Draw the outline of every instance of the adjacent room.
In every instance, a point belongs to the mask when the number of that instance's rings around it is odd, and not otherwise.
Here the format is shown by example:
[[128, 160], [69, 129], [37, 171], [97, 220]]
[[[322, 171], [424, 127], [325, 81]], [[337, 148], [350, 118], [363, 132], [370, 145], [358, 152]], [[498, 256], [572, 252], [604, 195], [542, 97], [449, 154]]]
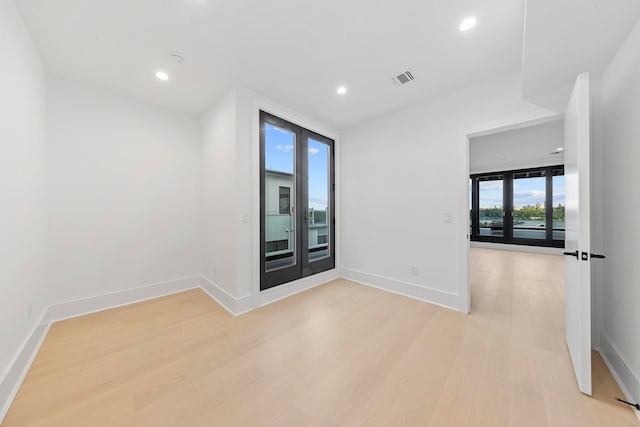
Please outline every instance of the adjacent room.
[[634, 256], [640, 247], [639, 198], [633, 183], [640, 181], [640, 1], [626, 0], [335, 1], [302, 3], [298, 1], [131, 0], [93, 1], [0, 0], [0, 422], [1, 426], [295, 426], [318, 425], [441, 426], [640, 426], [640, 274]]

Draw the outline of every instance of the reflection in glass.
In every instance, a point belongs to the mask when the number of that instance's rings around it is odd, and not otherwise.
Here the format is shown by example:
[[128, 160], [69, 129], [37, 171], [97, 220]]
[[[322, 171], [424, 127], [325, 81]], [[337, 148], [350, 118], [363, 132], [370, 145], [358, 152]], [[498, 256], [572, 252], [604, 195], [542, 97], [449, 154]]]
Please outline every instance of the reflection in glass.
[[503, 200], [504, 196], [503, 189], [503, 175], [501, 175], [483, 177], [479, 183], [479, 235], [490, 236], [503, 236], [504, 203]]
[[307, 217], [308, 231], [309, 261], [319, 260], [328, 257], [330, 253], [330, 224], [328, 223], [329, 213], [329, 197], [330, 193], [329, 182], [330, 152], [327, 144], [308, 138], [308, 212]]
[[271, 271], [296, 264], [295, 205], [295, 152], [296, 148], [295, 133], [288, 130], [279, 128], [266, 122], [265, 124], [265, 241], [266, 271]]
[[545, 207], [546, 193], [546, 185], [545, 170], [539, 171], [515, 173], [513, 179], [513, 238], [536, 239], [546, 240], [546, 211]]

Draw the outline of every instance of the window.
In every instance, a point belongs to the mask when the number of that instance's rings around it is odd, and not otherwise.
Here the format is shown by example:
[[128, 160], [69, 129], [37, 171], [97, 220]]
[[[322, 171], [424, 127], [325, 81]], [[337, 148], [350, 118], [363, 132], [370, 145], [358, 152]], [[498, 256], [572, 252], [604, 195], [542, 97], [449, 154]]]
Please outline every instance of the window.
[[513, 238], [536, 239], [542, 240], [546, 239], [547, 222], [546, 213], [546, 170], [535, 170], [535, 171], [513, 172], [512, 192], [513, 214]]
[[330, 139], [265, 112], [260, 112], [260, 199], [261, 217], [260, 228], [261, 250], [261, 267], [260, 286], [261, 290], [334, 268], [335, 264], [335, 230], [334, 141]]
[[504, 177], [501, 173], [495, 175], [486, 175], [478, 178], [479, 194], [479, 221], [478, 232], [480, 235], [493, 236], [503, 236], [504, 194]]
[[515, 244], [564, 247], [564, 166], [550, 167], [479, 174], [471, 176], [471, 240]]
[[563, 168], [556, 168], [552, 170], [553, 179], [552, 177], [552, 190], [553, 194], [552, 201], [552, 234], [554, 240], [560, 240], [564, 241], [565, 237], [565, 180]]
[[279, 214], [286, 215], [290, 214], [290, 188], [281, 186], [279, 188]]

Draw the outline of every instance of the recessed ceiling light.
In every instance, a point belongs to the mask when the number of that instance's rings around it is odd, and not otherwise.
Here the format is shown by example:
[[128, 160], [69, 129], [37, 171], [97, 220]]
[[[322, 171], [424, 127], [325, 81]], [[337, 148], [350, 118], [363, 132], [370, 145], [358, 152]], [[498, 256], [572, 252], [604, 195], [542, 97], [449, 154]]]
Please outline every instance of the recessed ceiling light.
[[169, 79], [169, 75], [165, 72], [160, 70], [161, 71], [157, 71], [155, 75], [159, 80], [166, 81]]
[[475, 17], [469, 17], [467, 18], [466, 18], [460, 23], [459, 30], [465, 32], [463, 31], [467, 31], [471, 29], [476, 25], [477, 21]]
[[557, 150], [556, 151], [560, 152], [564, 151], [564, 148], [563, 147], [559, 147], [555, 149]]
[[337, 94], [342, 95], [346, 94], [347, 90], [348, 89], [344, 86], [341, 86], [336, 89]]

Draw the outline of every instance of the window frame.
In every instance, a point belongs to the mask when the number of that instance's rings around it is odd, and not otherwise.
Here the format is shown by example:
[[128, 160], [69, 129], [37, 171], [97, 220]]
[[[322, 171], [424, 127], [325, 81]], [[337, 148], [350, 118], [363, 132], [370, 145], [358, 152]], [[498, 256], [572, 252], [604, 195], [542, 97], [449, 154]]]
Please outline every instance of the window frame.
[[[291, 188], [286, 186], [279, 186], [279, 214], [281, 215], [290, 214], [291, 212]], [[286, 210], [283, 211], [282, 203], [283, 197], [282, 189], [286, 189], [286, 195], [287, 205]]]
[[[566, 241], [553, 238], [553, 176], [564, 175], [564, 165], [554, 165], [550, 166], [479, 173], [470, 175], [471, 183], [471, 218], [470, 241], [547, 247], [564, 247]], [[514, 237], [514, 227], [513, 221], [514, 217], [513, 192], [514, 175], [526, 173], [534, 173], [544, 171], [545, 181], [545, 239]], [[496, 236], [480, 235], [479, 184], [484, 177], [502, 175], [503, 183], [503, 236]], [[560, 174], [554, 172], [559, 170], [563, 172]]]
[[[260, 260], [260, 287], [261, 291], [312, 275], [335, 268], [336, 240], [335, 156], [335, 140], [317, 133], [284, 119], [260, 110]], [[296, 232], [295, 249], [296, 262], [292, 265], [272, 270], [266, 271], [267, 264], [265, 234], [265, 200], [266, 195], [265, 182], [265, 127], [266, 123], [290, 131], [295, 134], [296, 150], [294, 154], [295, 165], [294, 203], [290, 210], [295, 219], [295, 228]], [[320, 249], [309, 247], [309, 211], [308, 177], [304, 178], [308, 169], [308, 149], [309, 139], [327, 145], [329, 149], [328, 195], [330, 199], [327, 223], [329, 228], [328, 239], [328, 256], [313, 259], [308, 255]], [[275, 257], [270, 256], [269, 261]]]

